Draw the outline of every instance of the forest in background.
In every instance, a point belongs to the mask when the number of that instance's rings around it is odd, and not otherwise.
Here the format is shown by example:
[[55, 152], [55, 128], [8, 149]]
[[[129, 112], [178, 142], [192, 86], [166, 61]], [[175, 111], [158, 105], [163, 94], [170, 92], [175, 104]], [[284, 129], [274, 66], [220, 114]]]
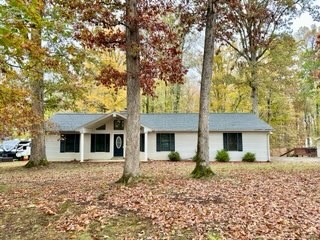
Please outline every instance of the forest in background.
[[[33, 115], [31, 91], [32, 80], [38, 74], [43, 74], [44, 102], [44, 109], [47, 118], [56, 112], [66, 111], [87, 112], [107, 112], [126, 110], [126, 88], [107, 82], [118, 73], [110, 71], [111, 67], [121, 73], [125, 71], [125, 55], [121, 48], [100, 49], [83, 44], [73, 25], [79, 24], [78, 16], [67, 11], [55, 1], [48, 1], [49, 5], [40, 12], [34, 11], [41, 0], [27, 5], [22, 1], [5, 1], [0, 10], [3, 21], [0, 26], [1, 65], [0, 94], [0, 131], [2, 137], [27, 133], [36, 119]], [[313, 144], [320, 135], [319, 52], [317, 46], [317, 39], [320, 29], [315, 26], [302, 28], [293, 34], [288, 26], [281, 25], [272, 32], [273, 40], [255, 66], [255, 73], [258, 80], [258, 115], [274, 128], [271, 138], [271, 148], [288, 148], [305, 145], [307, 139], [313, 139]], [[156, 88], [149, 95], [142, 92], [141, 109], [143, 113], [162, 112], [198, 112], [199, 104], [199, 77], [201, 70], [203, 52], [201, 39], [204, 39], [197, 27], [190, 25], [182, 25], [179, 21], [184, 16], [181, 10], [173, 11], [163, 17], [168, 26], [180, 36], [179, 46], [182, 50], [183, 66], [188, 70], [183, 83], [171, 83], [160, 79], [155, 81]], [[215, 49], [214, 68], [211, 89], [210, 112], [252, 112], [250, 76], [251, 67], [241, 53], [238, 46], [241, 45], [241, 37], [235, 37], [229, 44], [218, 38]], [[47, 17], [39, 19], [45, 12]], [[110, 67], [107, 75], [105, 66]]]

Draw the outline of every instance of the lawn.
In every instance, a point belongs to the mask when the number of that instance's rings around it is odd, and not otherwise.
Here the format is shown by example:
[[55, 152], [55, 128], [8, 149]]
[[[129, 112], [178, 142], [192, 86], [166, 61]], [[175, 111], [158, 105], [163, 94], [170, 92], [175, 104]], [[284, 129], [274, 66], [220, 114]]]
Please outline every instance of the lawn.
[[191, 162], [151, 162], [142, 164], [142, 177], [136, 182], [128, 186], [112, 184], [122, 175], [122, 163], [68, 163], [50, 164], [49, 168], [33, 169], [26, 169], [19, 166], [0, 165], [0, 239], [79, 239], [83, 240], [94, 239], [311, 239], [320, 239], [320, 163], [285, 163], [255, 163], [251, 164], [237, 163], [211, 164], [216, 176], [209, 180], [195, 180], [188, 177], [195, 164]]

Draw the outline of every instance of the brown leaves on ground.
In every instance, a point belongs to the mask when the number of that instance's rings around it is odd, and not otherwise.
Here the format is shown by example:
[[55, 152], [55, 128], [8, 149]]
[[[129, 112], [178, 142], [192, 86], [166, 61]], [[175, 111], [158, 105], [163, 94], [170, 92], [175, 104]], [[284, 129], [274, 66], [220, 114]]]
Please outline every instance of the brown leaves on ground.
[[[36, 210], [49, 221], [44, 228], [59, 233], [67, 233], [69, 237], [78, 232], [86, 232], [93, 239], [206, 239], [212, 234], [223, 239], [320, 239], [320, 164], [261, 164], [213, 164], [212, 168], [218, 175], [210, 180], [195, 180], [188, 177], [194, 166], [194, 163], [153, 162], [142, 164], [142, 177], [136, 182], [128, 186], [113, 184], [122, 173], [122, 164], [51, 164], [49, 169], [31, 170], [20, 169], [8, 170], [0, 168], [0, 219], [21, 210]], [[9, 223], [0, 220], [1, 231], [5, 234]], [[110, 233], [113, 228], [116, 233]]]

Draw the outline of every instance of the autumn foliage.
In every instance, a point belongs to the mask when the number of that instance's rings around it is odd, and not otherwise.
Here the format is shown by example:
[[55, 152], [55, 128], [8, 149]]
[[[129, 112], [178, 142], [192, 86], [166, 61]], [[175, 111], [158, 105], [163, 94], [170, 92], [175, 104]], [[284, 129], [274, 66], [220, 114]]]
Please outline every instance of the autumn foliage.
[[[187, 72], [182, 65], [180, 32], [170, 25], [169, 17], [176, 11], [172, 3], [168, 2], [148, 1], [138, 1], [138, 19], [126, 19], [125, 14], [125, 5], [120, 1], [112, 1], [106, 4], [98, 1], [92, 2], [87, 2], [77, 1], [70, 4], [72, 9], [76, 9], [79, 14], [79, 20], [75, 26], [76, 30], [75, 36], [82, 42], [85, 47], [106, 51], [113, 49], [117, 49], [121, 51], [125, 51], [125, 35], [126, 21], [136, 21], [140, 30], [140, 42], [138, 46], [131, 46], [130, 51], [140, 51], [140, 73], [139, 75], [141, 88], [145, 94], [153, 95], [156, 82], [159, 79], [169, 83], [182, 83], [184, 74]], [[126, 85], [126, 73], [113, 69], [111, 65], [106, 65], [98, 77], [99, 81], [108, 86], [122, 87]]]
[[36, 117], [32, 114], [30, 101], [26, 97], [28, 94], [27, 90], [22, 88], [18, 86], [14, 86], [6, 81], [0, 81], [0, 134], [0, 138], [10, 136], [13, 134], [17, 135], [21, 134], [25, 134], [29, 132], [32, 122], [36, 120]]

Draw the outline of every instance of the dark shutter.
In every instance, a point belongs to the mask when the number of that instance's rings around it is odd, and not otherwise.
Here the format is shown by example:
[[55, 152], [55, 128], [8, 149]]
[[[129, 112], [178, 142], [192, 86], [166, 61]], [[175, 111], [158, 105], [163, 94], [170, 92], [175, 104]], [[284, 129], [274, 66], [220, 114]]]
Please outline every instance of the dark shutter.
[[106, 152], [110, 152], [110, 134], [106, 134], [105, 137], [106, 149], [105, 150]]
[[158, 133], [157, 136], [157, 142], [156, 151], [161, 151], [160, 145], [162, 144], [160, 142], [161, 134]]
[[60, 152], [63, 153], [65, 152], [65, 137], [66, 136], [62, 135], [60, 137]]
[[227, 151], [228, 149], [228, 134], [227, 133], [223, 133], [223, 149]]
[[91, 152], [95, 152], [95, 134], [91, 134]]
[[242, 133], [237, 133], [237, 145], [238, 151], [243, 151], [242, 137]]
[[140, 152], [144, 152], [145, 150], [145, 134], [141, 133], [140, 136]]
[[175, 151], [175, 134], [169, 134], [170, 144], [170, 149], [168, 150], [172, 151]]

